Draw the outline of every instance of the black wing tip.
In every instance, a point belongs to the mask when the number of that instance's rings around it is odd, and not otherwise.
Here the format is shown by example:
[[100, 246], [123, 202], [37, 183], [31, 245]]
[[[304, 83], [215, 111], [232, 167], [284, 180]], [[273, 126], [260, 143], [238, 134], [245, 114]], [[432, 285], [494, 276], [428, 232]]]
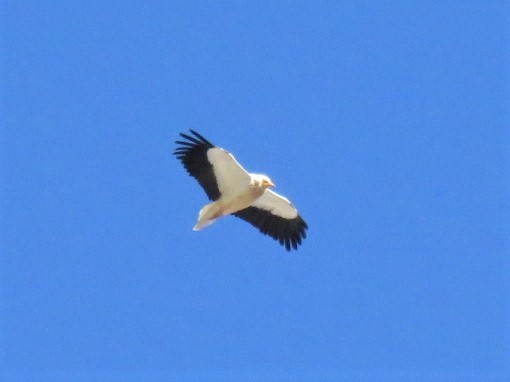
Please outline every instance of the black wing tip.
[[205, 138], [196, 131], [192, 129], [190, 129], [190, 132], [195, 136], [200, 139], [206, 140], [205, 139]]
[[179, 133], [180, 137], [181, 137], [187, 140], [185, 141], [178, 141], [180, 140], [175, 141], [175, 143], [181, 145], [180, 147], [186, 146], [190, 147], [199, 146], [205, 146], [209, 148], [215, 147], [210, 141], [205, 138], [200, 134], [194, 130], [190, 128], [190, 133], [193, 135], [190, 135], [186, 133]]
[[267, 236], [278, 242], [282, 246], [289, 252], [293, 250], [298, 250], [303, 241], [306, 237], [306, 230], [308, 226], [301, 216], [299, 215], [291, 219], [287, 219], [273, 215], [269, 216], [266, 211], [262, 212], [260, 209], [253, 207], [249, 207], [233, 214], [233, 215], [246, 221], [258, 229], [262, 234]]
[[273, 227], [265, 225], [259, 228], [260, 232], [266, 235], [271, 237], [275, 240], [286, 249], [286, 251], [290, 252], [294, 250], [297, 251], [300, 247], [302, 245], [302, 241], [306, 238], [306, 231], [308, 228], [308, 226], [299, 214], [295, 219], [291, 219], [292, 223], [290, 227], [285, 231], [281, 232], [274, 231]]
[[190, 129], [190, 133], [178, 133], [184, 139], [174, 141], [178, 145], [172, 153], [184, 166], [189, 175], [195, 178], [205, 191], [210, 200], [216, 200], [220, 197], [220, 193], [216, 181], [212, 167], [207, 155], [208, 150], [215, 147], [214, 145], [194, 130]]
[[298, 250], [301, 245], [303, 240], [307, 238], [306, 231], [308, 228], [307, 224], [299, 214], [294, 220], [294, 226], [290, 233], [289, 233], [287, 237], [283, 238], [284, 242], [279, 242], [284, 245], [287, 251]]

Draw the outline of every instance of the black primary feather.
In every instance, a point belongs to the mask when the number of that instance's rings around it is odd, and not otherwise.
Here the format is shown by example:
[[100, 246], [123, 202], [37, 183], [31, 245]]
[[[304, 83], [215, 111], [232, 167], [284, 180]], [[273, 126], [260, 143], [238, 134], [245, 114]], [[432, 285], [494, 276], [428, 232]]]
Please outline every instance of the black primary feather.
[[188, 173], [196, 179], [205, 191], [209, 199], [214, 201], [220, 198], [220, 194], [217, 183], [212, 164], [208, 161], [207, 152], [208, 150], [215, 147], [214, 145], [194, 130], [190, 130], [193, 136], [182, 133], [179, 135], [187, 141], [175, 141], [179, 145], [174, 152], [174, 155], [181, 161]]
[[291, 247], [296, 250], [306, 236], [306, 229], [309, 227], [299, 214], [295, 219], [288, 219], [274, 215], [270, 212], [256, 207], [250, 207], [233, 213], [234, 216], [241, 218], [260, 230], [260, 232], [271, 237], [282, 245], [290, 252]]

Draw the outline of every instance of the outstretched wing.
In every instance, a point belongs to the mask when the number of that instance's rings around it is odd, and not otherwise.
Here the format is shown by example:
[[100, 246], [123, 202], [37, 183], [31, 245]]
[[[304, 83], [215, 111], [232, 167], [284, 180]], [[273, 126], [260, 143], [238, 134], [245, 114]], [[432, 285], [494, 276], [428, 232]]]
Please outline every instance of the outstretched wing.
[[214, 145], [194, 130], [190, 130], [193, 136], [182, 133], [179, 135], [187, 141], [175, 141], [179, 145], [173, 154], [181, 161], [188, 173], [196, 179], [205, 191], [210, 200], [214, 201], [218, 199], [223, 195], [235, 195], [243, 190], [250, 181], [249, 175], [230, 153]]
[[308, 227], [306, 223], [299, 214], [297, 210], [288, 199], [270, 190], [266, 189], [263, 195], [259, 198], [249, 207], [232, 214], [248, 222], [260, 230], [263, 234], [267, 235], [280, 242], [289, 252], [291, 248], [297, 249], [301, 243], [302, 239], [306, 238], [306, 230]]

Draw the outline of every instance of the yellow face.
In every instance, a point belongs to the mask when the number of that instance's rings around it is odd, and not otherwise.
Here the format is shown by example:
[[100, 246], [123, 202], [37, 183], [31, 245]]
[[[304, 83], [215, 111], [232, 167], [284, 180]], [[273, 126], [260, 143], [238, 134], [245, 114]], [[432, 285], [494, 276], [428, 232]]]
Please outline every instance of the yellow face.
[[264, 188], [275, 187], [274, 183], [267, 177], [264, 177], [262, 180], [262, 185]]

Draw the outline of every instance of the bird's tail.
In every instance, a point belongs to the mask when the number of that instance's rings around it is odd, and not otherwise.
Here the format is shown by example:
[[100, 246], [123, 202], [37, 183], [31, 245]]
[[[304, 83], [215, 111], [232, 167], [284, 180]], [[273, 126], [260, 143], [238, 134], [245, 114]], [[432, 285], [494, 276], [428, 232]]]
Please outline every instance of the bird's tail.
[[201, 209], [198, 216], [198, 221], [192, 230], [196, 231], [200, 230], [205, 227], [211, 224], [221, 216], [221, 206], [218, 202], [213, 202], [208, 204]]

